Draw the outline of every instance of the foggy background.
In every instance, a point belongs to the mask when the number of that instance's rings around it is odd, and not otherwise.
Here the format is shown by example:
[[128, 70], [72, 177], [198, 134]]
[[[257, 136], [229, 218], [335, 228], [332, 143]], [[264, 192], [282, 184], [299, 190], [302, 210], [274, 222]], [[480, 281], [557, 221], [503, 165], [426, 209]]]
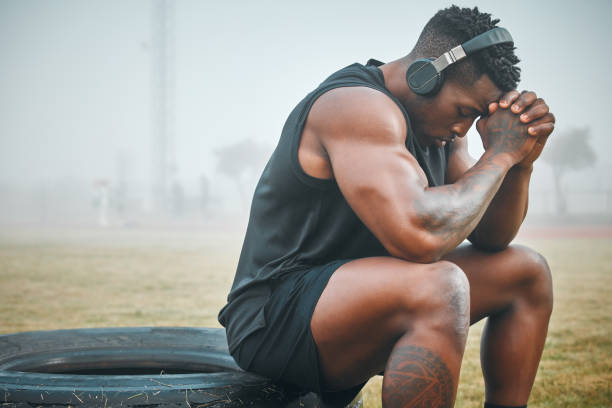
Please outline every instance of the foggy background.
[[[330, 74], [343, 66], [373, 58], [388, 62], [409, 53], [426, 21], [438, 10], [453, 3], [437, 1], [354, 1], [174, 1], [153, 0], [111, 1], [54, 1], [4, 0], [0, 2], [0, 225], [77, 225], [132, 226], [175, 223], [193, 225], [244, 223], [255, 183], [277, 141], [284, 121], [293, 107]], [[558, 121], [548, 147], [548, 163], [542, 157], [536, 164], [531, 186], [530, 219], [612, 219], [612, 139], [608, 134], [612, 85], [609, 72], [612, 62], [609, 43], [612, 6], [608, 1], [513, 1], [486, 1], [480, 10], [492, 13], [513, 35], [522, 70], [520, 89], [534, 90], [548, 102]], [[482, 151], [478, 135], [472, 130], [469, 137], [470, 150], [477, 158]], [[454, 4], [472, 7], [475, 3], [459, 1]]]

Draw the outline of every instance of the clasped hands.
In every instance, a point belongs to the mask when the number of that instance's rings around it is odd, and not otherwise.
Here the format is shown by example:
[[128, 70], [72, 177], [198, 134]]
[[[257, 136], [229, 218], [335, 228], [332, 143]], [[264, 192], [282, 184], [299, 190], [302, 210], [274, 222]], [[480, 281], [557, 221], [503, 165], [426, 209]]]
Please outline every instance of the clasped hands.
[[554, 129], [555, 119], [554, 115], [550, 112], [549, 107], [542, 98], [538, 98], [535, 92], [531, 91], [524, 91], [520, 93], [516, 89], [506, 93], [498, 102], [489, 103], [489, 114], [478, 121], [477, 128], [483, 140], [483, 144], [486, 151], [488, 143], [488, 138], [484, 130], [489, 119], [499, 110], [507, 110], [517, 116], [522, 126], [526, 131], [527, 139], [532, 139], [528, 149], [516, 165], [523, 168], [531, 168], [532, 164], [540, 155], [549, 136]]

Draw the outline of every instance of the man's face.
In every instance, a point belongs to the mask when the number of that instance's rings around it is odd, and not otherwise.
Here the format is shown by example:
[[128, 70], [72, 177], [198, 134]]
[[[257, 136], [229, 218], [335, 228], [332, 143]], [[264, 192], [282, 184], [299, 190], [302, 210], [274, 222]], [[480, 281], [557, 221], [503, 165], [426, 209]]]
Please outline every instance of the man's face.
[[421, 146], [435, 145], [442, 147], [454, 137], [464, 137], [476, 118], [488, 114], [488, 107], [491, 102], [497, 102], [503, 94], [494, 84], [487, 75], [483, 75], [471, 85], [465, 86], [451, 80], [446, 81], [438, 94], [432, 97], [418, 97], [406, 104], [413, 130]]

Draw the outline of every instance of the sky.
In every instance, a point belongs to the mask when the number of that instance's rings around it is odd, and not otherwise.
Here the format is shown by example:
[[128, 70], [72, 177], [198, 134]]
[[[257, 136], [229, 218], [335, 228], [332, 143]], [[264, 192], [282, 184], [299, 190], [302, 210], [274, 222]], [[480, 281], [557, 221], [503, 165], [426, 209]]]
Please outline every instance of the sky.
[[[119, 155], [128, 159], [128, 177], [145, 181], [152, 176], [152, 3], [147, 0], [57, 0], [53, 1], [1, 0], [0, 13], [0, 183], [23, 185], [49, 179], [90, 180], [115, 177]], [[175, 122], [174, 143], [178, 177], [188, 185], [203, 174], [215, 178], [216, 150], [249, 137], [273, 149], [285, 119], [293, 107], [332, 72], [354, 62], [364, 62], [371, 57], [387, 62], [409, 53], [426, 21], [438, 10], [452, 3], [439, 1], [235, 1], [201, 1], [181, 0], [174, 2], [175, 16]], [[607, 133], [612, 79], [608, 72], [612, 62], [610, 47], [612, 1], [524, 1], [484, 1], [479, 9], [494, 14], [514, 37], [523, 77], [519, 88], [533, 90], [547, 102], [557, 119], [557, 131], [576, 126], [590, 126], [599, 166], [612, 166], [612, 158], [604, 153], [612, 149], [612, 139]], [[470, 133], [470, 149], [478, 155], [478, 134]], [[459, 1], [454, 4], [472, 7], [476, 3]]]

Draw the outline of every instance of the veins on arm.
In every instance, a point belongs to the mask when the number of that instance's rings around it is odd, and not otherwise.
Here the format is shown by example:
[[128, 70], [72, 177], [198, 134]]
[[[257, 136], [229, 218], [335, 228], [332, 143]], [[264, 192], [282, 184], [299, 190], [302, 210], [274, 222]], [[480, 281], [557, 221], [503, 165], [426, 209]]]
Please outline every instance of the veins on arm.
[[499, 188], [509, 167], [492, 156], [485, 155], [455, 183], [437, 187], [427, 188], [424, 193], [414, 200], [415, 219], [420, 226], [430, 232], [437, 240], [438, 253], [433, 259], [438, 259], [461, 243], [474, 229], [482, 217], [492, 199]]
[[[502, 250], [513, 240], [526, 214], [528, 203], [528, 193], [531, 168], [522, 168], [514, 165], [504, 176], [502, 182], [482, 215], [467, 238], [475, 245], [485, 250]], [[488, 154], [511, 154], [525, 148], [528, 139], [525, 125], [520, 122], [518, 115], [493, 115], [483, 119], [487, 130], [482, 125], [479, 129]], [[448, 175], [450, 183], [458, 181], [471, 169], [475, 162], [470, 156], [467, 149], [467, 141], [463, 139], [453, 145], [453, 149], [449, 162]]]
[[388, 97], [376, 91], [357, 87], [334, 90], [324, 95], [314, 104], [306, 123], [328, 154], [331, 171], [344, 197], [361, 220], [393, 256], [417, 262], [427, 263], [436, 261], [453, 249], [469, 235], [482, 217], [514, 160], [513, 156], [504, 152], [521, 142], [512, 140], [512, 135], [506, 137], [509, 124], [494, 123], [499, 132], [498, 139], [505, 137], [505, 142], [497, 145], [506, 147], [486, 152], [476, 164], [452, 184], [429, 188], [424, 174], [418, 163], [405, 147], [406, 128], [402, 113]]

